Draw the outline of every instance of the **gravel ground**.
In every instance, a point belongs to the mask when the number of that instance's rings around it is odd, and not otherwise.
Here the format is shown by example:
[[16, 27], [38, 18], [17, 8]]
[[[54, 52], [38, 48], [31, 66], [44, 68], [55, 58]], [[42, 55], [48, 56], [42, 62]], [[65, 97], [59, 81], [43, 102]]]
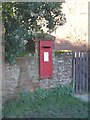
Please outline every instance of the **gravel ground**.
[[76, 97], [85, 102], [86, 102], [90, 101], [90, 95], [86, 94], [81, 95], [79, 94], [75, 95], [74, 96]]

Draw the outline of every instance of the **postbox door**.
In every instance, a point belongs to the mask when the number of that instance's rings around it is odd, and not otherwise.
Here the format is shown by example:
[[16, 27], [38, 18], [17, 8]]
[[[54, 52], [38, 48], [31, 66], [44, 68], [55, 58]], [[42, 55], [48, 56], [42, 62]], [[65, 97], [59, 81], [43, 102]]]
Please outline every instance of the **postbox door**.
[[[40, 78], [47, 78], [52, 76], [52, 41], [48, 41], [45, 42], [47, 43], [45, 46], [43, 41], [42, 41], [41, 40], [42, 44], [40, 47]], [[50, 43], [48, 44], [47, 42], [48, 42]]]

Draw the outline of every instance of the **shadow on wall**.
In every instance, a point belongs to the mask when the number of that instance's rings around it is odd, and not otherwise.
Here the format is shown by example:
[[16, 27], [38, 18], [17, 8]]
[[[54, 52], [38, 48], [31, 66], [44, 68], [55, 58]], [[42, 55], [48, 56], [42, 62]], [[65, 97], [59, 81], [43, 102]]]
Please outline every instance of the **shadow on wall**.
[[63, 39], [56, 39], [55, 44], [55, 50], [65, 50], [78, 51], [88, 51], [88, 43], [87, 45], [86, 41], [78, 41], [80, 40], [76, 41], [71, 41]]

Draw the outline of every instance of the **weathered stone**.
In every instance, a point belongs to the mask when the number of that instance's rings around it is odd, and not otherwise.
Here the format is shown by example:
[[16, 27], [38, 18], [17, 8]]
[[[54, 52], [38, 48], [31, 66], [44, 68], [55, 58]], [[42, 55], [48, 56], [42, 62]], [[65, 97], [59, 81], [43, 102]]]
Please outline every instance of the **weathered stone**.
[[6, 80], [5, 84], [5, 88], [3, 92], [4, 99], [8, 99], [16, 96], [17, 98], [18, 94], [19, 93], [25, 91], [33, 91], [37, 89], [39, 87], [47, 89], [50, 88], [56, 87], [62, 85], [69, 84], [71, 82], [72, 78], [72, 56], [73, 55], [64, 53], [55, 57], [53, 56], [54, 57], [53, 62], [53, 74], [52, 78], [44, 79], [39, 80], [39, 65], [35, 56], [32, 56], [28, 55], [22, 58], [18, 58], [17, 63], [13, 65], [6, 64], [5, 67], [5, 80]]

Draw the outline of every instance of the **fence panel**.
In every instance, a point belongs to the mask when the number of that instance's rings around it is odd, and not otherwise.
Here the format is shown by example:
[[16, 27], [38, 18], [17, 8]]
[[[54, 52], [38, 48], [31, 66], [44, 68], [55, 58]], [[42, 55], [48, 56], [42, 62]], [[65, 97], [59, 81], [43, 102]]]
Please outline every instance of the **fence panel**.
[[76, 94], [79, 94], [88, 93], [88, 53], [86, 52], [75, 52], [73, 53], [72, 64], [72, 69], [73, 67], [72, 71], [73, 83], [73, 87], [74, 89]]

